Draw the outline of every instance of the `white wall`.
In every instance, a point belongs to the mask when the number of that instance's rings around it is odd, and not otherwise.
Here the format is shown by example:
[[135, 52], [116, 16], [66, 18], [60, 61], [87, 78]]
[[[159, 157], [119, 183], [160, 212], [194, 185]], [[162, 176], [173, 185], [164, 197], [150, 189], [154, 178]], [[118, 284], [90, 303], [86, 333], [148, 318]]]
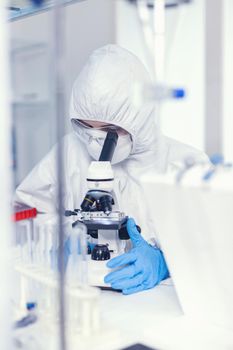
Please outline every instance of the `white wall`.
[[[192, 4], [183, 5], [178, 8], [166, 10], [166, 51], [165, 55], [166, 59], [165, 69], [166, 81], [170, 86], [184, 86], [187, 90], [187, 98], [179, 102], [175, 101], [168, 101], [163, 104], [161, 118], [161, 125], [164, 133], [169, 136], [194, 146], [200, 149], [204, 148], [204, 0], [194, 0]], [[120, 0], [117, 3], [117, 42], [132, 51], [140, 57], [150, 70], [147, 64], [142, 41], [142, 37], [136, 17], [135, 7]]]

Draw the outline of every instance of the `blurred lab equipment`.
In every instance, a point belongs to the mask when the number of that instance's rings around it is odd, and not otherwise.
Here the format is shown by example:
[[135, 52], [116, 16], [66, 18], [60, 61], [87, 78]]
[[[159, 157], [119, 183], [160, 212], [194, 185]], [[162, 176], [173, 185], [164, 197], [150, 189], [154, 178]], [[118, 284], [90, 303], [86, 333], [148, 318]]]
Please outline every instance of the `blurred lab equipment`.
[[44, 0], [31, 0], [32, 3], [36, 6], [41, 6], [43, 4]]
[[153, 84], [149, 84], [145, 85], [138, 84], [134, 87], [132, 95], [133, 102], [136, 107], [139, 107], [146, 103], [150, 103], [154, 101], [156, 101], [159, 103], [166, 99], [182, 99], [186, 97], [186, 91], [182, 88], [179, 87], [175, 88], [168, 87], [164, 85], [161, 85], [157, 84], [154, 86]]
[[[165, 0], [165, 6], [166, 8], [180, 6], [178, 5], [189, 3], [193, 0]], [[145, 0], [146, 6], [151, 9], [155, 8], [154, 7], [154, 0]], [[131, 0], [127, 0], [128, 2], [133, 4], [137, 4], [138, 0]], [[140, 1], [142, 0], [139, 0]]]
[[[232, 211], [233, 203], [233, 169], [232, 164], [225, 164], [222, 158], [214, 156], [212, 162], [197, 162], [188, 167], [184, 165], [181, 177], [179, 172], [172, 172], [164, 176], [148, 174], [143, 177], [148, 202], [153, 213], [159, 239], [184, 312], [189, 316], [228, 328], [232, 329], [233, 309], [232, 303], [233, 285], [231, 277], [233, 273], [233, 257], [232, 253], [233, 239], [232, 233], [233, 229]], [[160, 199], [159, 203], [153, 200], [158, 195]]]
[[27, 303], [26, 306], [26, 308], [28, 312], [26, 316], [25, 316], [21, 319], [15, 322], [15, 328], [20, 328], [25, 327], [36, 322], [37, 320], [37, 316], [35, 311], [37, 306], [36, 303]]
[[37, 216], [37, 212], [36, 208], [32, 208], [26, 205], [18, 203], [18, 204], [16, 203], [13, 207], [13, 212], [14, 212], [12, 217], [13, 221], [17, 222], [20, 221], [24, 220], [31, 219], [35, 218]]
[[[165, 64], [165, 11], [166, 7], [170, 7], [176, 5], [178, 6], [184, 2], [190, 2], [188, 1], [177, 1], [171, 2], [163, 0], [150, 1], [146, 0], [138, 0], [134, 1], [129, 1], [136, 5], [138, 19], [142, 32], [144, 41], [143, 43], [145, 52], [149, 67], [153, 73], [153, 82], [146, 84], [137, 84], [134, 89], [132, 96], [134, 103], [137, 107], [146, 103], [154, 103], [158, 109], [156, 111], [158, 115], [161, 102], [165, 99], [180, 99], [185, 97], [186, 93], [184, 87], [170, 87], [165, 84], [164, 70]], [[159, 117], [156, 121], [159, 122]]]
[[[30, 226], [24, 226], [26, 232], [21, 231], [17, 232], [17, 236], [15, 254], [15, 272], [16, 277], [19, 281], [19, 289], [17, 297], [14, 301], [15, 309], [15, 314], [22, 314], [28, 305], [36, 305], [37, 311], [37, 317], [32, 320], [31, 313], [25, 316], [16, 323], [16, 327], [22, 327], [26, 326], [32, 322], [36, 322], [37, 318], [48, 324], [55, 329], [59, 321], [59, 309], [58, 290], [59, 286], [58, 248], [59, 243], [58, 238], [58, 217], [45, 217], [42, 215], [35, 220], [34, 225], [34, 232], [31, 232]], [[64, 229], [65, 234], [70, 237], [71, 243], [71, 254], [67, 269], [67, 276], [65, 288], [67, 329], [68, 333], [77, 333], [82, 337], [90, 336], [98, 331], [100, 326], [98, 305], [99, 295], [99, 290], [88, 286], [87, 281], [88, 269], [86, 256], [87, 254], [87, 239], [86, 228], [81, 222], [72, 229], [71, 224], [66, 223]]]
[[126, 246], [125, 241], [130, 239], [126, 227], [127, 217], [124, 213], [120, 211], [116, 196], [113, 190], [114, 178], [113, 170], [111, 166], [111, 162], [114, 156], [114, 152], [117, 146], [118, 136], [117, 131], [108, 131], [99, 157], [99, 161], [92, 161], [89, 167], [86, 181], [89, 189], [80, 205], [81, 209], [74, 209], [74, 211], [66, 210], [65, 216], [77, 216], [77, 220], [72, 225], [74, 228], [81, 223], [85, 224], [87, 228], [87, 234], [92, 238], [91, 242], [96, 244], [92, 251], [88, 261], [88, 280], [91, 285], [98, 286], [105, 288], [109, 288], [109, 284], [104, 281], [104, 278], [110, 269], [106, 266], [106, 261], [125, 252]]
[[[9, 0], [8, 6], [6, 7], [8, 10], [8, 16], [11, 21], [22, 19], [22, 18], [41, 13], [42, 11], [46, 11], [54, 9], [53, 8], [56, 4], [56, 0]], [[64, 6], [77, 2], [86, 1], [84, 0], [62, 0], [60, 5]]]

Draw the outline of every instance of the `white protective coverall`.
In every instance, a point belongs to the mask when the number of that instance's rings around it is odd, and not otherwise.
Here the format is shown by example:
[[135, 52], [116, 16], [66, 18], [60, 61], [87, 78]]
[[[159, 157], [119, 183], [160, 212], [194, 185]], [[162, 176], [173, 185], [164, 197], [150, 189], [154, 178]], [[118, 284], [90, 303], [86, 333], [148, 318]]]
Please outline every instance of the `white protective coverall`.
[[[128, 51], [116, 45], [108, 45], [94, 51], [74, 83], [72, 92], [69, 117], [74, 119], [98, 121], [117, 125], [129, 132], [132, 136], [133, 145], [131, 154], [127, 159], [113, 166], [115, 178], [115, 191], [120, 208], [127, 215], [133, 217], [142, 230], [142, 235], [148, 240], [155, 237], [155, 230], [152, 218], [148, 216], [142, 186], [138, 178], [152, 167], [159, 173], [173, 167], [181, 167], [185, 158], [191, 156], [196, 160], [207, 160], [205, 154], [179, 142], [163, 136], [157, 128], [153, 106], [148, 104], [137, 109], [132, 102], [132, 90], [135, 83], [146, 83], [150, 82], [149, 74], [136, 56]], [[56, 145], [29, 174], [16, 190], [16, 201], [35, 207], [40, 212], [54, 214], [57, 210], [57, 204], [56, 193], [57, 189], [56, 172]], [[73, 123], [74, 131], [64, 137], [64, 159], [65, 175], [63, 193], [64, 209], [80, 208], [81, 203], [87, 191], [86, 181], [87, 169], [92, 159], [87, 151], [87, 147], [78, 137], [75, 131], [75, 127]], [[154, 199], [159, 201], [159, 197]]]

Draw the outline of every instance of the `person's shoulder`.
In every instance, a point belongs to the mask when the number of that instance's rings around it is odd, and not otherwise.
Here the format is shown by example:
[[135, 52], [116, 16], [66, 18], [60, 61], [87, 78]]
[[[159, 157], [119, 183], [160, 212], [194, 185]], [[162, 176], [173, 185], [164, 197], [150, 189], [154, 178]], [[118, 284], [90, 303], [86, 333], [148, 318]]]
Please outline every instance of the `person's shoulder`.
[[202, 151], [194, 147], [171, 138], [164, 136], [164, 141], [168, 148], [168, 163], [169, 163], [176, 166], [182, 166], [184, 162], [187, 158], [191, 158], [194, 162], [208, 162], [209, 160], [208, 156]]

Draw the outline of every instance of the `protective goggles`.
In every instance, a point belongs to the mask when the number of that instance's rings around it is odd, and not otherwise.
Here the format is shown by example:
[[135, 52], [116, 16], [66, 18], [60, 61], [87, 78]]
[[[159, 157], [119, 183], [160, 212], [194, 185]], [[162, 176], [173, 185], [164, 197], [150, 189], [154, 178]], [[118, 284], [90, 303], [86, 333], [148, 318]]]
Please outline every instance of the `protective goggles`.
[[84, 128], [88, 130], [94, 129], [97, 130], [105, 131], [106, 132], [111, 131], [115, 131], [119, 134], [117, 135], [125, 135], [129, 134], [126, 130], [118, 126], [112, 124], [108, 124], [101, 126], [96, 127], [88, 124], [88, 123], [78, 119], [73, 119], [73, 120], [77, 126]]

